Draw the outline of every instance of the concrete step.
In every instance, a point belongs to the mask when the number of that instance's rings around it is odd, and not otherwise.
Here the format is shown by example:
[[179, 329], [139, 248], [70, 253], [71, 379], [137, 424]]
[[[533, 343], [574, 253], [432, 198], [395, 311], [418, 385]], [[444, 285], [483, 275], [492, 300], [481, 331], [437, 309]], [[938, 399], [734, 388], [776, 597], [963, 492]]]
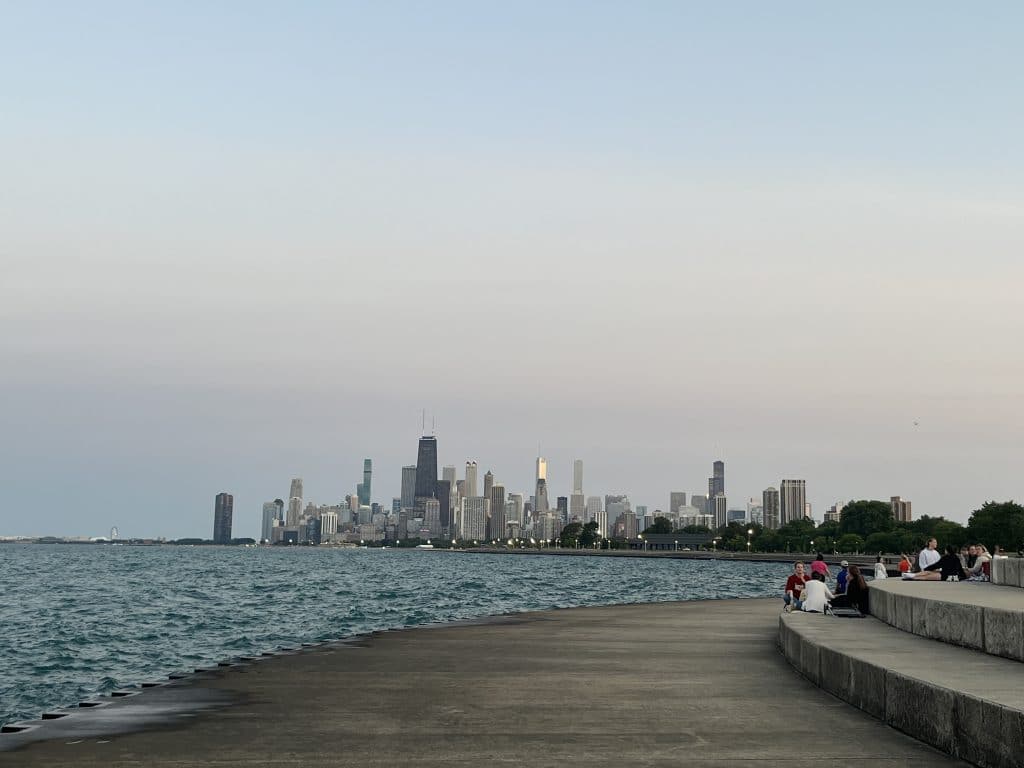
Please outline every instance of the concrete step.
[[1024, 560], [1013, 557], [997, 557], [992, 560], [990, 566], [992, 583], [999, 585], [1015, 587], [1019, 588], [1024, 587]]
[[1024, 590], [979, 582], [925, 582], [897, 579], [888, 579], [870, 582], [870, 609], [874, 616], [899, 630], [942, 642], [983, 651], [989, 654], [1024, 662]]
[[779, 645], [784, 655], [797, 670], [822, 689], [880, 719], [891, 726], [949, 754], [985, 768], [1009, 768], [1024, 764], [1024, 668], [1017, 662], [973, 650], [942, 643], [903, 632], [873, 618], [848, 619], [798, 612], [782, 615], [779, 621]]

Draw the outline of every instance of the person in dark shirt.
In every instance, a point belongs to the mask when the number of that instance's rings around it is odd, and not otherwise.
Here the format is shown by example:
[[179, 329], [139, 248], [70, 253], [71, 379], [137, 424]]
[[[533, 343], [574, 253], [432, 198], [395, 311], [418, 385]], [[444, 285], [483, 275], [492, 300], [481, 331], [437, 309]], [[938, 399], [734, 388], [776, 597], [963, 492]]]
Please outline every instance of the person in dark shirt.
[[847, 588], [845, 594], [837, 596], [833, 603], [833, 607], [848, 607], [855, 608], [864, 614], [868, 614], [868, 586], [858, 566], [850, 564], [848, 572]]
[[946, 547], [946, 553], [936, 562], [925, 567], [920, 573], [914, 574], [903, 573], [903, 579], [926, 580], [936, 580], [945, 581], [954, 576], [958, 579], [966, 579], [967, 575], [964, 570], [962, 562], [955, 546], [951, 545]]

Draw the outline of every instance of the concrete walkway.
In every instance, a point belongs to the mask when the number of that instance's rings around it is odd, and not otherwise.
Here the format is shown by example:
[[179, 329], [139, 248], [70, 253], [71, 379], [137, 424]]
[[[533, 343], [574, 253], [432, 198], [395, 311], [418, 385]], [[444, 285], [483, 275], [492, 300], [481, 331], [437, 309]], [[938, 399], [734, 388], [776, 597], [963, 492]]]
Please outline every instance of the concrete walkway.
[[[371, 766], [474, 766], [500, 764], [539, 766], [807, 766], [869, 764], [874, 766], [963, 765], [827, 694], [793, 671], [776, 648], [780, 602], [760, 600], [655, 604], [533, 613], [470, 626], [449, 626], [382, 634], [357, 647], [332, 647], [256, 663], [243, 673], [229, 672], [196, 685], [241, 697], [239, 705], [176, 721], [161, 730], [83, 740], [40, 742], [15, 752], [0, 753], [0, 765], [35, 766]], [[143, 706], [147, 693], [132, 698]]]

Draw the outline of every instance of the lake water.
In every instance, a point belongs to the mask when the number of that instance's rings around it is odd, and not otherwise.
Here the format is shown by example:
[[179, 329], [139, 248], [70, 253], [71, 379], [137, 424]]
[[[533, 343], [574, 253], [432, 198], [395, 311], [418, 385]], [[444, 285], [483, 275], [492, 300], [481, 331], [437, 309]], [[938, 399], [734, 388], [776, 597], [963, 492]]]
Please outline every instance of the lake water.
[[291, 548], [147, 547], [67, 545], [0, 545], [0, 582], [4, 589], [0, 610], [0, 723], [37, 718], [44, 710], [71, 705], [90, 696], [245, 654], [256, 654], [285, 645], [344, 637], [374, 631], [514, 612], [606, 604], [779, 595], [790, 566], [775, 563], [588, 557], [531, 557], [406, 550]]

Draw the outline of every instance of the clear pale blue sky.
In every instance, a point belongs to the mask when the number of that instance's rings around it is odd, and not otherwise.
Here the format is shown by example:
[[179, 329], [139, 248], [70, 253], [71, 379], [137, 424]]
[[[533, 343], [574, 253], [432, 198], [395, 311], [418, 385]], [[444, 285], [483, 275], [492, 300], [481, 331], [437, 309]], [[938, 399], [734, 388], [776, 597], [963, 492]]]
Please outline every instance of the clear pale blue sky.
[[0, 534], [102, 534], [116, 523], [124, 535], [211, 535], [214, 494], [235, 493], [237, 535], [256, 535], [261, 502], [287, 493], [289, 477], [302, 475], [309, 499], [330, 503], [356, 488], [364, 455], [376, 460], [376, 501], [398, 492], [400, 465], [414, 462], [421, 407], [436, 413], [442, 464], [476, 459], [513, 490], [529, 491], [537, 443], [548, 457], [553, 491], [567, 493], [573, 457], [586, 460], [586, 493], [628, 491], [635, 503], [664, 507], [670, 489], [701, 490], [715, 458], [726, 459], [728, 496], [736, 506], [784, 477], [806, 477], [816, 516], [835, 500], [903, 494], [922, 513], [959, 519], [988, 498], [1020, 497], [1024, 322], [1021, 318], [1024, 128], [1020, 91], [1024, 10], [1015, 3], [514, 3], [0, 3], [0, 485], [5, 491]]

